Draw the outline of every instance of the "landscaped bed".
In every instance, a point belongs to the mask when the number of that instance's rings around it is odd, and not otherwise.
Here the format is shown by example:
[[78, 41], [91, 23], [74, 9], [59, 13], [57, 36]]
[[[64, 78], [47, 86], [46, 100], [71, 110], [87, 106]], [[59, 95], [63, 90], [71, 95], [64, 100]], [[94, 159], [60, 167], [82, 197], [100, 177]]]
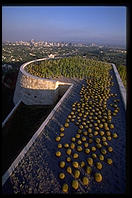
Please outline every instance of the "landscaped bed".
[[125, 111], [118, 85], [113, 72], [111, 65], [99, 63], [89, 69], [89, 76], [86, 78], [77, 82], [74, 86], [69, 95], [63, 102], [52, 118], [42, 132], [13, 173], [4, 185], [3, 191], [9, 191], [6, 189], [12, 189], [7, 193], [20, 193], [24, 194], [33, 193], [124, 193], [125, 191], [126, 180], [125, 175]]

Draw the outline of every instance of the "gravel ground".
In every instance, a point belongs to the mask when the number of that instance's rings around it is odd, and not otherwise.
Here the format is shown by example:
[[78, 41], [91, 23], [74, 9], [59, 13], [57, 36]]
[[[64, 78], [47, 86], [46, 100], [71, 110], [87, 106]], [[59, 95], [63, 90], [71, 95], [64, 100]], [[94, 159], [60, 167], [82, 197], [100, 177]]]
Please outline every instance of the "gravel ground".
[[[106, 193], [124, 193], [126, 186], [125, 154], [126, 136], [126, 121], [125, 112], [119, 89], [118, 84], [114, 75], [113, 71], [110, 71], [113, 77], [114, 86], [110, 88], [112, 93], [118, 93], [116, 98], [120, 99], [119, 106], [120, 110], [116, 116], [112, 118], [112, 122], [113, 122], [115, 126], [114, 131], [118, 133], [119, 136], [118, 139], [113, 139], [108, 144], [113, 147], [113, 152], [107, 154], [107, 157], [111, 157], [114, 163], [111, 165], [106, 164], [105, 159], [102, 163], [103, 167], [101, 171], [100, 171], [103, 177], [102, 183], [95, 182], [92, 174], [88, 176], [89, 180], [89, 185], [86, 187], [83, 185], [81, 179], [79, 179], [79, 187], [76, 191], [71, 187], [71, 183], [73, 179], [73, 177], [67, 173], [65, 167], [63, 172], [65, 173], [66, 177], [63, 181], [58, 178], [58, 174], [63, 171], [58, 165], [60, 159], [55, 156], [57, 149], [57, 143], [55, 140], [56, 136], [59, 132], [60, 127], [64, 124], [66, 119], [72, 108], [72, 103], [81, 99], [79, 94], [82, 84], [86, 84], [84, 80], [79, 81], [75, 80], [75, 84], [72, 89], [69, 95], [63, 102], [45, 128], [40, 135], [33, 144], [30, 149], [14, 171], [3, 187], [3, 194], [12, 194], [16, 193], [21, 194], [38, 194], [42, 193], [46, 194], [51, 193], [62, 193], [61, 189], [64, 182], [69, 185], [69, 193], [89, 193], [93, 194]], [[75, 124], [70, 122], [70, 127], [65, 129], [65, 135], [61, 141], [62, 144], [66, 143], [70, 143], [70, 139], [76, 134], [78, 128]], [[86, 161], [86, 154], [82, 151], [78, 160], [75, 160], [79, 162], [80, 159]], [[62, 153], [61, 160], [65, 160], [66, 156], [65, 150], [63, 148], [61, 151]], [[80, 170], [81, 174], [81, 178], [86, 175], [85, 171], [81, 168]], [[93, 168], [93, 173], [97, 172], [96, 168]], [[61, 78], [66, 81], [70, 82], [72, 81]], [[107, 104], [111, 103], [110, 99]], [[68, 165], [68, 162], [66, 162], [66, 166]], [[71, 166], [71, 161], [69, 164]]]

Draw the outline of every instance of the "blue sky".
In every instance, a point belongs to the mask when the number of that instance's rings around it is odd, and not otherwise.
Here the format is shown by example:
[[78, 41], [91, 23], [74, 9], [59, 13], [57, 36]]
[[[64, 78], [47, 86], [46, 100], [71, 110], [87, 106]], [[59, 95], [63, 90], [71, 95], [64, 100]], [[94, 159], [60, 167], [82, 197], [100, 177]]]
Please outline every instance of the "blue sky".
[[32, 40], [30, 39], [49, 41], [60, 41], [91, 42], [95, 42], [126, 45], [126, 7], [116, 6], [112, 7], [112, 6], [59, 6], [2, 6], [2, 39], [3, 41], [7, 40], [11, 41], [22, 40]]

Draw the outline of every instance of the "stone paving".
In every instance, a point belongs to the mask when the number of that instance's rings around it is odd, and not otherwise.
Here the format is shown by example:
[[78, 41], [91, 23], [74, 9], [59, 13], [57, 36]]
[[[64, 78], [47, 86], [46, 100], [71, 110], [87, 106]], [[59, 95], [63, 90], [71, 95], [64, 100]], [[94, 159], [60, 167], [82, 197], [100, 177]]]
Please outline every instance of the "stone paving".
[[[55, 142], [56, 135], [59, 134], [59, 129], [65, 122], [66, 117], [71, 111], [72, 107], [72, 103], [81, 99], [79, 94], [82, 84], [86, 84], [83, 80], [75, 83], [72, 89], [67, 98], [65, 98], [63, 102], [58, 109], [52, 118], [38, 137], [27, 153], [3, 186], [3, 194], [12, 194], [16, 193], [21, 194], [38, 194], [45, 193], [43, 194], [54, 193], [62, 193], [62, 186], [63, 182], [58, 177], [60, 170], [58, 166], [59, 160], [55, 155], [57, 148], [57, 142]], [[87, 188], [83, 184], [79, 180], [80, 186], [76, 191], [71, 188], [71, 182], [73, 179], [71, 175], [67, 175], [66, 181], [69, 185], [69, 193], [88, 193], [92, 194], [105, 193], [125, 193], [126, 185], [125, 155], [126, 135], [126, 123], [125, 110], [116, 78], [115, 77], [113, 71], [111, 71], [113, 78], [114, 86], [110, 88], [112, 93], [118, 93], [116, 98], [120, 99], [119, 106], [120, 110], [116, 116], [112, 118], [112, 122], [113, 122], [115, 126], [115, 130], [119, 135], [118, 139], [113, 139], [109, 143], [113, 148], [112, 154], [107, 154], [113, 159], [113, 163], [110, 167], [105, 161], [102, 162], [103, 168], [100, 172], [102, 173], [103, 179], [101, 183], [96, 183], [91, 175], [89, 178], [90, 182]], [[65, 135], [61, 143], [66, 143], [71, 137], [75, 135], [78, 128], [74, 123], [70, 123], [70, 127], [66, 128]], [[62, 158], [64, 160], [67, 154], [63, 153]], [[82, 169], [81, 174], [85, 175]], [[108, 101], [109, 104], [112, 101]]]

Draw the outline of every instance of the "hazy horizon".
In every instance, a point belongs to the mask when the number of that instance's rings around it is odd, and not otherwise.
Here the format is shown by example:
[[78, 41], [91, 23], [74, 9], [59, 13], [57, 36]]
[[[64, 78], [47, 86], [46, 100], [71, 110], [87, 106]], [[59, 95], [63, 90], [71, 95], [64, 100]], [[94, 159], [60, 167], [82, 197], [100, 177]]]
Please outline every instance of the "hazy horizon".
[[2, 41], [11, 41], [11, 42], [23, 40], [23, 41], [27, 41], [32, 39], [37, 40], [59, 42], [70, 42], [95, 43], [115, 45], [119, 45], [126, 46], [126, 7], [122, 6], [61, 6], [2, 6]]

